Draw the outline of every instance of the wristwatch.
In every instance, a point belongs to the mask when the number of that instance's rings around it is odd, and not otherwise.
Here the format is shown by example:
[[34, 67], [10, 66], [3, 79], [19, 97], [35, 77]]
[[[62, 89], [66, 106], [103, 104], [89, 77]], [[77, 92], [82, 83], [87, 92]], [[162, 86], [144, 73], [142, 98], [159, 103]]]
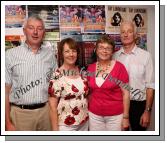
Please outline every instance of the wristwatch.
[[149, 107], [148, 107], [144, 110], [147, 112], [151, 112], [152, 109]]

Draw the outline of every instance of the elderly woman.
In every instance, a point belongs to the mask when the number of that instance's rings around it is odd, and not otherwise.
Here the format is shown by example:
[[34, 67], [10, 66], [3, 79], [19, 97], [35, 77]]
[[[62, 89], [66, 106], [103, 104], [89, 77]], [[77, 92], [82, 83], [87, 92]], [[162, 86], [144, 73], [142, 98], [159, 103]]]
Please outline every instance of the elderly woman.
[[55, 71], [51, 80], [50, 81], [49, 91], [50, 97], [49, 96], [50, 114], [51, 122], [52, 126], [52, 130], [69, 131], [87, 131], [88, 129], [88, 115], [87, 98], [88, 89], [87, 80], [83, 78], [80, 74], [79, 67], [78, 69], [77, 63], [77, 59], [79, 55], [79, 50], [77, 47], [76, 43], [73, 39], [69, 38], [68, 38], [61, 41], [59, 47], [59, 53], [63, 63], [60, 67], [60, 68]]
[[[95, 73], [94, 76], [88, 76], [88, 81], [90, 90], [89, 107], [89, 130], [111, 131], [116, 130], [118, 131], [123, 130], [127, 130], [129, 127], [129, 92], [127, 89], [123, 88], [123, 85], [128, 84], [128, 74], [124, 66], [120, 62], [113, 60], [112, 59], [112, 55], [114, 47], [114, 42], [106, 36], [103, 36], [102, 38], [97, 41], [96, 46], [94, 53], [95, 62], [94, 63], [89, 65], [87, 69], [88, 73]], [[121, 83], [123, 84], [118, 84]]]

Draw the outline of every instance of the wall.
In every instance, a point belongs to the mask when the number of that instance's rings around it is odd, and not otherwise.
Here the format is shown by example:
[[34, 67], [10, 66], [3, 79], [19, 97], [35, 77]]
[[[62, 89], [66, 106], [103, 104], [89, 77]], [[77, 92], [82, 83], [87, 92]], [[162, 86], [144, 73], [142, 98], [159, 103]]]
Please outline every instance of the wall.
[[[139, 8], [146, 8], [148, 13], [147, 14], [148, 17], [147, 18], [148, 25], [147, 30], [148, 31], [147, 34], [147, 50], [151, 53], [153, 60], [154, 66], [155, 64], [155, 10], [155, 6], [152, 6], [148, 5], [150, 6], [143, 5], [145, 6], [138, 5], [134, 6], [136, 5], [131, 6], [133, 5], [127, 5], [125, 6], [136, 8], [134, 7]], [[155, 106], [153, 103], [153, 108], [151, 118], [151, 127], [150, 125], [149, 130], [155, 130]], [[15, 28], [13, 32], [11, 30], [10, 33], [7, 29], [6, 31], [6, 34], [11, 33], [15, 33]], [[22, 33], [22, 29], [20, 28], [18, 32], [18, 33]], [[160, 48], [158, 47], [156, 47], [156, 48]], [[157, 38], [159, 38], [158, 36]]]

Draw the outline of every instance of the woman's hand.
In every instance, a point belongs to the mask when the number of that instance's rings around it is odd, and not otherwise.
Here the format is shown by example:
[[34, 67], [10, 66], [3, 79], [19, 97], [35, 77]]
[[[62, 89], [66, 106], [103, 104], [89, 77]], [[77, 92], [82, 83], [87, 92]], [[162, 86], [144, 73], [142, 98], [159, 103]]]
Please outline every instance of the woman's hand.
[[129, 118], [123, 118], [122, 121], [122, 131], [126, 131], [129, 130], [130, 123], [129, 122]]

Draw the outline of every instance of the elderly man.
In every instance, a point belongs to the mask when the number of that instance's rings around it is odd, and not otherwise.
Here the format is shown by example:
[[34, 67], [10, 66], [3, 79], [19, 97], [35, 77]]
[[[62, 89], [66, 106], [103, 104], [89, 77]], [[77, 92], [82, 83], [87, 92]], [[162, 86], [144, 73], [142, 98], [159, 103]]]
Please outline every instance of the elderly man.
[[23, 130], [36, 131], [40, 130], [41, 131], [47, 130], [51, 130], [48, 107], [48, 77], [48, 73], [52, 71], [57, 66], [55, 56], [50, 48], [44, 46], [42, 43], [43, 38], [45, 34], [45, 30], [43, 20], [39, 17], [34, 15], [28, 18], [24, 24], [23, 31], [26, 37], [25, 43], [18, 47], [11, 49], [6, 52], [6, 58], [5, 79], [6, 77], [5, 86], [5, 126], [7, 131]]
[[146, 130], [150, 123], [151, 110], [154, 97], [154, 73], [152, 59], [150, 53], [136, 46], [135, 42], [136, 36], [136, 30], [132, 22], [123, 22], [120, 27], [120, 31], [121, 39], [123, 45], [122, 49], [121, 49], [114, 54], [114, 58], [124, 64], [128, 72], [129, 76], [129, 80], [130, 88], [129, 88], [131, 95], [130, 112], [130, 119], [131, 129], [137, 131], [142, 131]]

